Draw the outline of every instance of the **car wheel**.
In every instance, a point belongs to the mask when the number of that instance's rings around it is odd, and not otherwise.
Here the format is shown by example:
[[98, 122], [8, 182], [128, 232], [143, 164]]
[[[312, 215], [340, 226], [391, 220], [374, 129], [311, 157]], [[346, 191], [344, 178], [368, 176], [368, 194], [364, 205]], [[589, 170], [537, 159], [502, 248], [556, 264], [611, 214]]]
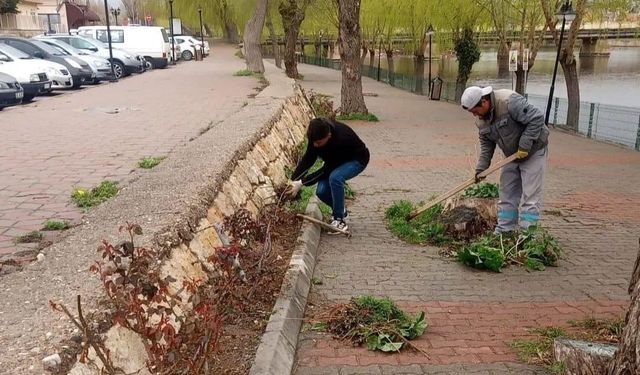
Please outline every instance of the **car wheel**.
[[193, 57], [193, 53], [191, 51], [187, 50], [186, 50], [182, 52], [182, 56], [183, 60], [188, 61], [190, 61]]
[[154, 67], [152, 62], [148, 60], [145, 60], [146, 71], [147, 70], [152, 70], [156, 67]]
[[24, 95], [23, 98], [23, 103], [30, 102], [35, 98], [35, 95]]
[[113, 61], [112, 64], [113, 71], [114, 73], [115, 79], [121, 79], [125, 74], [125, 68], [123, 64], [121, 62], [117, 61]]

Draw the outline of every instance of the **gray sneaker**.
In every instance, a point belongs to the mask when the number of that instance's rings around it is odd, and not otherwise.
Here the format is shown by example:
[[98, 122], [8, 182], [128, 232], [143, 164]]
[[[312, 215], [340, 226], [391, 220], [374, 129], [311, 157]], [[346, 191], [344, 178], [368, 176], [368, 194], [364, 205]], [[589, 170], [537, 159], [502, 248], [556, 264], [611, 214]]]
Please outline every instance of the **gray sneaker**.
[[332, 231], [328, 231], [328, 234], [340, 234], [340, 231], [348, 231], [348, 226], [346, 222], [342, 219], [334, 219], [329, 225], [337, 230]]

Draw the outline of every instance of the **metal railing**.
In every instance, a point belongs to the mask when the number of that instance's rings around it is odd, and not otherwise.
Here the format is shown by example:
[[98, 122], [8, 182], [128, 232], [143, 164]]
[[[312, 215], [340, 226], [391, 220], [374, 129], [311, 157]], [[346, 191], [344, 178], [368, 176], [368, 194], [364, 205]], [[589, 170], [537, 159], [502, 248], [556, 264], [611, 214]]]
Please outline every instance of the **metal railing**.
[[[622, 145], [640, 151], [640, 108], [627, 107], [587, 102], [581, 102], [578, 129], [578, 133], [592, 139]], [[416, 76], [390, 72], [385, 69], [379, 69], [364, 64], [361, 70], [362, 76], [367, 77], [387, 83], [394, 87], [421, 95], [429, 95], [429, 84], [426, 78], [419, 80]], [[559, 127], [565, 128], [568, 104], [567, 99], [555, 97], [553, 101], [550, 123]], [[342, 61], [319, 57], [298, 55], [298, 61], [302, 63], [340, 70]], [[455, 102], [456, 83], [451, 81], [443, 81], [442, 85], [440, 99], [450, 102]], [[528, 101], [542, 110], [546, 109], [548, 96], [538, 95], [527, 95]]]

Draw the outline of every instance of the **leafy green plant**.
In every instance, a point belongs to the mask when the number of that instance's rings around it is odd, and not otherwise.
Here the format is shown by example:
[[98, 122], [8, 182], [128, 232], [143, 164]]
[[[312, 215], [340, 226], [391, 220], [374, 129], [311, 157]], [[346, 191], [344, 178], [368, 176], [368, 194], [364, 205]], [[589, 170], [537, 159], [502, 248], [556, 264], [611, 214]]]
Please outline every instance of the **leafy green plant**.
[[508, 264], [514, 264], [523, 265], [532, 270], [544, 270], [546, 266], [555, 266], [561, 255], [562, 251], [558, 243], [549, 232], [539, 226], [530, 226], [528, 229], [519, 233], [515, 232], [510, 234], [488, 234], [461, 249], [456, 252], [458, 260], [467, 265], [475, 268], [492, 270], [498, 272]]
[[71, 227], [68, 221], [60, 220], [50, 219], [46, 221], [44, 225], [43, 230], [52, 231], [56, 231], [65, 230]]
[[463, 196], [467, 197], [486, 198], [499, 198], [499, 184], [483, 182], [479, 184], [474, 185], [468, 188], [464, 191]]
[[387, 298], [382, 298], [366, 295], [352, 298], [348, 304], [340, 304], [333, 306], [327, 314], [326, 322], [323, 326], [337, 337], [349, 340], [356, 345], [366, 344], [369, 350], [379, 350], [385, 352], [397, 352], [412, 340], [424, 334], [427, 327], [427, 323], [424, 312], [420, 312], [416, 316], [412, 317], [403, 312], [393, 301]]
[[32, 231], [25, 234], [18, 236], [14, 239], [15, 243], [35, 243], [40, 242], [43, 238], [43, 234], [38, 231]]
[[348, 114], [342, 114], [337, 116], [336, 119], [342, 121], [355, 120], [373, 122], [378, 122], [379, 120], [377, 116], [371, 113], [350, 113]]
[[78, 188], [73, 190], [71, 197], [78, 207], [86, 208], [98, 205], [116, 195], [119, 191], [117, 182], [106, 180], [100, 183], [100, 185], [89, 190]]
[[345, 184], [345, 199], [353, 200], [356, 196], [356, 192], [353, 189], [349, 184]]
[[165, 157], [147, 157], [142, 159], [138, 162], [138, 166], [141, 168], [145, 169], [149, 169], [153, 168], [158, 165], [161, 161], [165, 159]]
[[446, 235], [444, 225], [438, 221], [442, 213], [443, 208], [442, 205], [437, 205], [431, 208], [413, 220], [407, 220], [408, 216], [414, 208], [413, 203], [406, 201], [398, 201], [388, 208], [385, 215], [387, 220], [389, 229], [400, 238], [410, 243], [427, 243], [437, 245], [441, 245], [449, 242], [450, 240]]

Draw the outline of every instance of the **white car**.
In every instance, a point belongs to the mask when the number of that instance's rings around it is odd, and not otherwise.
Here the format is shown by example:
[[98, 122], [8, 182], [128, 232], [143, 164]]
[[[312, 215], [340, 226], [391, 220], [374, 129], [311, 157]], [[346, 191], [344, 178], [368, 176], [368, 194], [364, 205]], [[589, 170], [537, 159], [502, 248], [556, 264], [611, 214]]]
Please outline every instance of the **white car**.
[[113, 60], [110, 60], [110, 53], [107, 45], [95, 39], [82, 37], [77, 35], [56, 34], [46, 36], [46, 38], [59, 40], [68, 44], [75, 48], [79, 49], [111, 61], [116, 80], [134, 73], [139, 73], [144, 71], [144, 61], [140, 58], [136, 58], [136, 55], [126, 50], [116, 48], [112, 48]]
[[88, 53], [75, 48], [61, 40], [44, 37], [39, 37], [38, 39], [46, 43], [86, 62], [91, 68], [95, 74], [95, 76], [93, 83], [97, 83], [101, 81], [112, 79], [111, 65], [107, 59], [94, 55]]
[[[186, 61], [190, 61], [194, 56], [195, 50], [201, 48], [202, 42], [190, 36], [176, 36], [173, 38], [175, 41], [175, 45], [180, 48], [176, 50], [176, 55]], [[209, 54], [210, 50], [208, 46], [208, 42], [205, 42], [204, 53], [205, 56]], [[180, 53], [180, 55], [177, 54]]]
[[39, 59], [35, 59], [19, 50], [5, 44], [0, 43], [0, 72], [11, 75], [16, 78], [24, 90], [24, 101], [31, 101], [35, 96], [43, 94], [52, 91], [52, 82], [50, 79], [49, 74], [55, 70], [54, 65], [58, 65], [58, 69], [66, 69], [64, 66]]

